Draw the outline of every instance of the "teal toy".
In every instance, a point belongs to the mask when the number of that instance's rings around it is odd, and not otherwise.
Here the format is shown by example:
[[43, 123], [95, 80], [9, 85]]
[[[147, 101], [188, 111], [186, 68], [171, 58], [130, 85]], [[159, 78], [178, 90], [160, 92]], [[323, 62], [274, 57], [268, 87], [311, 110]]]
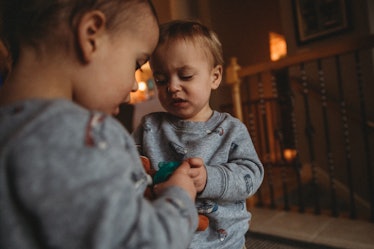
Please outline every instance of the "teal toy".
[[[181, 163], [176, 161], [165, 162], [161, 162], [158, 164], [159, 170], [157, 171], [151, 167], [150, 161], [147, 157], [143, 156], [140, 157], [140, 158], [146, 172], [149, 177], [149, 185], [146, 189], [144, 194], [149, 200], [154, 199], [154, 194], [152, 188], [154, 184], [157, 184], [166, 181], [175, 170], [179, 167]], [[202, 214], [199, 214], [199, 221], [197, 229], [197, 231], [202, 231], [206, 230], [209, 225], [209, 221], [208, 217]]]
[[160, 162], [158, 165], [159, 169], [155, 174], [153, 177], [153, 184], [157, 184], [166, 181], [175, 170], [179, 167], [181, 163], [176, 161], [171, 161], [169, 162]]

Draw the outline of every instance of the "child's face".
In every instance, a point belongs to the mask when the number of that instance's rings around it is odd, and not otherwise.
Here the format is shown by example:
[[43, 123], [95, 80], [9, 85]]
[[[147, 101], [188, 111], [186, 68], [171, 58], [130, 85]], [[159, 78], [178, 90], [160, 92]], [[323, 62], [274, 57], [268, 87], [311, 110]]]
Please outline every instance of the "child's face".
[[151, 64], [158, 90], [159, 99], [163, 107], [170, 113], [184, 120], [197, 121], [206, 121], [211, 116], [212, 112], [209, 101], [212, 89], [216, 89], [220, 83], [222, 75], [222, 66], [212, 67], [212, 63], [203, 50], [201, 46], [190, 41], [181, 39], [177, 39], [166, 42], [157, 48], [151, 59]]
[[74, 100], [78, 103], [87, 108], [93, 110], [97, 110], [114, 115], [118, 114], [120, 104], [128, 101], [130, 92], [137, 89], [137, 84], [135, 78], [135, 72], [137, 68], [146, 62], [156, 46], [158, 39], [158, 25], [153, 16], [149, 15], [144, 15], [141, 24], [137, 24], [138, 28], [134, 28], [130, 30], [120, 31], [114, 34], [109, 33], [97, 43], [97, 51], [88, 64], [85, 73], [80, 77], [79, 81], [74, 90]]

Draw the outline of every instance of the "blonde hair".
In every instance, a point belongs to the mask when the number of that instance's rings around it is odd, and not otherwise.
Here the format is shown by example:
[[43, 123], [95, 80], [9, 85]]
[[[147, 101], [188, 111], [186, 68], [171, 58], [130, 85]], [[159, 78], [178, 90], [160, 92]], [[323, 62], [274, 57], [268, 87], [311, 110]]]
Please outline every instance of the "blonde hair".
[[201, 23], [197, 21], [187, 20], [174, 20], [160, 25], [160, 33], [158, 46], [163, 44], [171, 40], [182, 39], [194, 42], [201, 46], [204, 50], [208, 52], [208, 56], [212, 59], [213, 65], [214, 67], [218, 65], [223, 65], [224, 61], [223, 56], [222, 46], [216, 33]]

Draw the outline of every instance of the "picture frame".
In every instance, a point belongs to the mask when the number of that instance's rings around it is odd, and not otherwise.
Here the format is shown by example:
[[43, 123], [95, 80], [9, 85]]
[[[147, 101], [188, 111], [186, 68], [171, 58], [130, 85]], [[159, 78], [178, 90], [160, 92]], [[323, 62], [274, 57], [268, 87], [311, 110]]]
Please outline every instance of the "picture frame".
[[348, 0], [293, 0], [293, 6], [297, 40], [300, 45], [315, 40], [326, 37], [333, 34], [347, 30], [350, 25], [348, 11]]

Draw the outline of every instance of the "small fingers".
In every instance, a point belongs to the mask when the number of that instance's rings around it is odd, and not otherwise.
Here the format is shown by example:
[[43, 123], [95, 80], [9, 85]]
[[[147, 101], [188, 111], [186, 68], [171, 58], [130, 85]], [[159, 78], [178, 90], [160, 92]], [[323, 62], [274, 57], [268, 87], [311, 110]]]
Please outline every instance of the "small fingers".
[[200, 158], [190, 158], [189, 157], [188, 162], [192, 168], [194, 168], [203, 167], [204, 165], [204, 161]]
[[180, 173], [184, 174], [189, 175], [190, 168], [190, 164], [186, 161], [185, 161], [183, 162], [182, 162], [180, 166], [173, 172], [176, 173]]
[[189, 175], [191, 178], [195, 178], [199, 176], [200, 174], [200, 170], [192, 168], [189, 170]]

